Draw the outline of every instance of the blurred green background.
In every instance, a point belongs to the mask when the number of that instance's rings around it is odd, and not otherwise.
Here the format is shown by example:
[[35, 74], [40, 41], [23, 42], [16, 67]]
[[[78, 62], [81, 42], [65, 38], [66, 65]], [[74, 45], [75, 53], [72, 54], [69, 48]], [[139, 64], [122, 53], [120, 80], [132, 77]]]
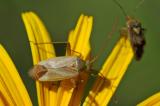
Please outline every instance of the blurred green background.
[[[0, 42], [5, 48], [8, 52], [13, 60], [27, 88], [33, 103], [36, 106], [37, 104], [37, 98], [35, 92], [35, 83], [28, 76], [27, 72], [32, 66], [32, 60], [30, 48], [25, 28], [21, 18], [21, 13], [28, 11], [33, 11], [38, 14], [43, 21], [48, 30], [52, 37], [53, 41], [67, 41], [68, 32], [75, 27], [77, 20], [81, 13], [83, 13], [86, 15], [91, 15], [94, 17], [94, 21], [91, 39], [92, 52], [94, 56], [98, 51], [101, 46], [101, 42], [107, 39], [107, 35], [111, 30], [116, 17], [120, 18], [119, 19], [118, 29], [111, 39], [107, 44], [105, 52], [101, 56], [95, 63], [93, 67], [97, 70], [100, 70], [103, 63], [111, 51], [113, 47], [119, 36], [119, 29], [125, 26], [125, 19], [121, 11], [117, 5], [111, 0], [0, 0]], [[118, 0], [127, 12], [129, 15], [133, 16], [141, 21], [143, 25], [147, 30], [145, 35], [146, 37], [147, 44], [145, 48], [145, 52], [142, 60], [138, 62], [134, 60], [130, 65], [117, 90], [115, 94], [118, 100], [117, 104], [112, 100], [110, 101], [109, 106], [133, 106], [147, 98], [160, 90], [160, 45], [158, 42], [160, 39], [160, 20], [160, 16], [159, 12], [160, 8], [160, 0], [146, 0], [134, 13], [133, 11], [140, 0]]]

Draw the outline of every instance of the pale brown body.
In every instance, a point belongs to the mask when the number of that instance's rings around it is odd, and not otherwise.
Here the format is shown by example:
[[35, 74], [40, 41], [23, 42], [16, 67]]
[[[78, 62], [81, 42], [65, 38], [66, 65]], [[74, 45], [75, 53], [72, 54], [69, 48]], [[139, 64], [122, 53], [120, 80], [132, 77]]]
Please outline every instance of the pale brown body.
[[51, 58], [47, 60], [45, 60], [40, 62], [32, 68], [29, 72], [30, 77], [31, 77], [36, 80], [43, 81], [58, 81], [66, 79], [68, 79], [78, 76], [80, 71], [84, 69], [88, 69], [88, 71], [90, 66], [87, 61], [84, 61], [78, 57], [74, 56], [62, 56], [60, 57]]

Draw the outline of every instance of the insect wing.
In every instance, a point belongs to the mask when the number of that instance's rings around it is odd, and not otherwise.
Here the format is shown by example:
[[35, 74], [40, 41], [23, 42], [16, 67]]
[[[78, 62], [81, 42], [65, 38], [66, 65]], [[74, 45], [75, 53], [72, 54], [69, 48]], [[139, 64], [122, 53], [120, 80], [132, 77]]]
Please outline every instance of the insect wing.
[[130, 26], [128, 29], [128, 30], [130, 37], [131, 42], [135, 55], [136, 60], [140, 60], [143, 54], [144, 50], [144, 46], [146, 42], [145, 43], [144, 32], [145, 31], [144, 28], [141, 27], [141, 23], [137, 21], [134, 19], [132, 19], [129, 23], [128, 25]]
[[73, 56], [60, 56], [62, 57], [57, 57], [46, 60], [40, 62], [39, 65], [42, 65], [46, 67], [47, 68], [59, 68], [71, 66], [73, 64], [77, 61], [77, 57]]
[[135, 55], [136, 60], [140, 60], [144, 52], [145, 39], [141, 37], [135, 36], [133, 37], [132, 37], [131, 41], [132, 45]]
[[41, 81], [58, 81], [67, 79], [75, 77], [79, 74], [79, 72], [75, 70], [65, 67], [66, 68], [60, 68], [52, 69], [48, 69], [48, 72], [47, 72], [37, 80]]

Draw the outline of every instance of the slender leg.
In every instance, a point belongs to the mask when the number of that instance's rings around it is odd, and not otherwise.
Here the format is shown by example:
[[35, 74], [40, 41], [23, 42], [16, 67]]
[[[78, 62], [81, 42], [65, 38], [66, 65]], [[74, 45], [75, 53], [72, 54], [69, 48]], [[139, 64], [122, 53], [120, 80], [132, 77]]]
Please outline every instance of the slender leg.
[[66, 54], [67, 56], [71, 56], [72, 55], [71, 52], [71, 47], [69, 41], [67, 44], [66, 50]]
[[41, 45], [52, 44], [67, 44], [68, 46], [69, 42], [40, 42], [28, 41], [38, 47], [40, 49], [48, 53], [49, 53], [53, 54], [54, 53], [50, 51], [46, 51], [46, 48], [45, 50], [42, 46], [41, 48]]
[[82, 57], [81, 53], [80, 53], [76, 51], [71, 49], [70, 44], [69, 42], [40, 42], [38, 43], [33, 41], [29, 41], [29, 42], [34, 44], [37, 45], [50, 44], [67, 44], [67, 55], [73, 55], [71, 54], [76, 53], [80, 56], [77, 57], [83, 58]]
[[82, 57], [81, 53], [80, 53], [76, 51], [71, 49], [70, 43], [67, 43], [67, 51], [68, 55], [73, 55], [73, 53], [76, 53], [80, 55], [78, 57], [82, 58]]
[[64, 44], [62, 43], [67, 44], [70, 42], [40, 42], [28, 41], [36, 45], [47, 44]]
[[73, 52], [78, 54], [79, 56], [78, 57], [82, 58], [82, 54], [74, 50], [70, 50]]

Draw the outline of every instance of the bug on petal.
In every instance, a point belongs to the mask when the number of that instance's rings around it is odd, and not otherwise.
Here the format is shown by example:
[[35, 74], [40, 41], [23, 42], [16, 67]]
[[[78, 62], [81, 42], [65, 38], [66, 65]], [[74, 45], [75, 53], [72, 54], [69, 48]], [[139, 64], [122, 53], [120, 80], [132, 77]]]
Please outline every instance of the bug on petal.
[[[30, 69], [28, 73], [30, 77], [34, 79], [34, 80], [43, 81], [59, 81], [67, 79], [70, 79], [75, 77], [79, 75], [79, 72], [85, 69], [86, 71], [88, 70], [89, 72], [91, 64], [89, 61], [90, 60], [85, 61], [80, 58], [81, 57], [75, 56], [60, 56], [58, 57], [50, 58], [46, 60], [41, 61], [37, 64], [31, 69]], [[57, 43], [58, 42], [50, 42], [39, 43], [35, 43], [32, 41], [29, 42], [35, 44], [35, 46], [39, 47], [38, 45], [44, 44], [48, 44]], [[66, 46], [70, 48], [70, 46], [68, 42], [66, 43], [67, 42], [63, 43], [68, 45]], [[60, 43], [57, 44], [62, 44], [62, 42]], [[76, 52], [76, 53], [78, 52], [74, 51], [72, 52]], [[70, 54], [71, 50], [69, 53]], [[48, 52], [47, 50], [46, 52]]]
[[47, 60], [42, 61], [40, 62], [32, 68], [29, 72], [29, 74], [33, 79], [41, 81], [58, 81], [68, 79], [75, 77], [79, 75], [79, 71], [80, 71], [88, 67], [89, 67], [88, 62], [85, 61], [76, 56], [61, 56], [59, 57], [51, 58]]
[[[141, 59], [144, 52], [144, 47], [146, 43], [145, 37], [144, 34], [145, 30], [142, 26], [141, 22], [134, 18], [127, 15], [127, 14], [123, 8], [117, 0], [113, 0], [120, 8], [125, 16], [126, 18], [126, 27], [124, 28], [122, 28], [121, 33], [121, 35], [125, 35], [127, 34], [130, 40], [135, 56], [136, 61], [137, 60], [140, 60]], [[137, 8], [141, 5], [144, 0], [140, 1], [136, 8]], [[126, 34], [123, 34], [124, 33]]]
[[[94, 63], [98, 58], [104, 51], [106, 47], [106, 41], [105, 41], [100, 49], [98, 54], [93, 58], [88, 60], [83, 61], [80, 57], [76, 56], [62, 56], [56, 57], [41, 61], [36, 65], [29, 71], [29, 76], [36, 80], [43, 81], [59, 81], [67, 79], [70, 79], [79, 75], [79, 72], [84, 70], [86, 71], [90, 71], [92, 63]], [[55, 42], [48, 42], [36, 43], [32, 41], [29, 42], [32, 43], [36, 45], [38, 48], [38, 45], [43, 44], [48, 44], [57, 43]], [[115, 27], [116, 26], [113, 26], [112, 31], [112, 33], [109, 33], [109, 36], [113, 34]], [[70, 55], [71, 51], [72, 51], [81, 55], [81, 54], [73, 50], [72, 49], [69, 53]], [[65, 42], [69, 48], [70, 50], [70, 44], [67, 42]], [[63, 42], [58, 42], [61, 43]]]

